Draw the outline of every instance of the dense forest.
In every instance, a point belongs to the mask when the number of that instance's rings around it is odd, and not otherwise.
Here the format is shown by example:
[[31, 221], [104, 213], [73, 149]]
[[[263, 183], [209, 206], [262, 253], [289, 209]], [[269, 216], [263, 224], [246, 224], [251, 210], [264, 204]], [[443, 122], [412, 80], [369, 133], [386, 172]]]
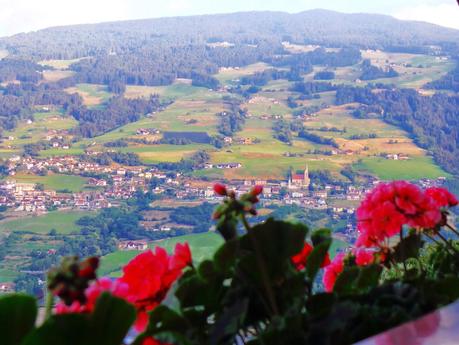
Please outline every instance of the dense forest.
[[[459, 64], [458, 64], [455, 69], [448, 73], [447, 75], [440, 79], [429, 83], [426, 86], [427, 88], [441, 90], [450, 90], [455, 92], [459, 92]], [[459, 61], [459, 57], [455, 59], [457, 64]]]
[[[280, 41], [287, 41], [302, 44], [315, 44], [340, 47], [350, 45], [372, 48], [385, 48], [395, 50], [426, 50], [428, 45], [439, 44], [448, 49], [455, 49], [459, 38], [457, 31], [425, 23], [405, 22], [387, 16], [362, 14], [345, 14], [323, 10], [313, 10], [295, 14], [276, 12], [252, 12], [228, 14], [139, 20], [98, 24], [57, 27], [26, 34], [20, 34], [0, 40], [0, 44], [13, 54], [40, 59], [65, 59], [104, 55], [121, 56], [128, 54], [137, 55], [148, 47], [158, 52], [170, 53], [169, 46], [183, 47], [185, 53], [187, 47], [199, 46], [205, 47], [207, 43], [229, 42], [235, 45], [230, 49], [222, 48], [210, 48], [209, 57], [222, 62], [244, 58], [250, 55], [263, 55], [265, 51], [281, 48]], [[205, 66], [205, 60], [199, 62]]]

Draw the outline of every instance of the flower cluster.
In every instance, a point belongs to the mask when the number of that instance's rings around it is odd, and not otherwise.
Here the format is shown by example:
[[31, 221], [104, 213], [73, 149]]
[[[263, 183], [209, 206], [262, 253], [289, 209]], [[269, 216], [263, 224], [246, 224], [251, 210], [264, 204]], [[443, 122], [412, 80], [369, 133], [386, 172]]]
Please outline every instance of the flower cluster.
[[225, 215], [229, 211], [247, 212], [253, 215], [257, 214], [254, 205], [260, 201], [258, 197], [263, 191], [263, 186], [258, 185], [253, 188], [250, 192], [243, 195], [241, 197], [238, 201], [236, 198], [236, 193], [233, 191], [228, 191], [225, 185], [219, 184], [214, 184], [214, 191], [216, 195], [223, 196], [228, 197], [228, 198], [223, 205], [230, 206], [216, 211], [213, 216], [214, 219], [219, 219]]
[[85, 304], [87, 299], [85, 292], [92, 280], [96, 279], [96, 271], [99, 265], [99, 259], [96, 257], [91, 257], [84, 260], [80, 261], [78, 257], [66, 257], [63, 261], [60, 267], [55, 268], [48, 273], [48, 288], [54, 295], [59, 297], [67, 306], [72, 305], [75, 301], [81, 304]]
[[138, 255], [124, 267], [122, 277], [113, 280], [108, 278], [104, 278], [94, 281], [84, 292], [84, 300], [74, 300], [71, 304], [59, 303], [56, 307], [56, 313], [89, 313], [93, 311], [98, 297], [104, 292], [108, 292], [117, 297], [122, 298], [136, 307], [137, 313], [137, 319], [134, 327], [139, 331], [143, 331], [148, 323], [148, 312], [158, 306], [165, 297], [171, 286], [181, 275], [184, 268], [192, 264], [191, 252], [188, 244], [177, 244], [173, 255], [169, 255], [163, 248], [157, 248], [154, 252], [149, 250]]
[[451, 207], [458, 204], [456, 197], [443, 188], [430, 188], [424, 191], [415, 185], [404, 181], [395, 181], [397, 182], [379, 184], [371, 193], [369, 193], [357, 211], [357, 215], [359, 236], [357, 242], [357, 246], [368, 247], [381, 247], [383, 241], [399, 233], [404, 225], [419, 229], [434, 229], [443, 223], [445, 216], [445, 208]]
[[224, 238], [225, 240], [229, 240], [237, 236], [236, 224], [241, 217], [245, 220], [245, 214], [258, 215], [255, 206], [259, 201], [259, 196], [263, 191], [263, 187], [258, 185], [254, 187], [251, 191], [237, 198], [235, 191], [228, 191], [224, 185], [220, 184], [214, 184], [214, 191], [217, 195], [226, 197], [223, 203], [219, 206], [218, 206], [213, 215], [213, 219], [218, 220], [217, 229]]

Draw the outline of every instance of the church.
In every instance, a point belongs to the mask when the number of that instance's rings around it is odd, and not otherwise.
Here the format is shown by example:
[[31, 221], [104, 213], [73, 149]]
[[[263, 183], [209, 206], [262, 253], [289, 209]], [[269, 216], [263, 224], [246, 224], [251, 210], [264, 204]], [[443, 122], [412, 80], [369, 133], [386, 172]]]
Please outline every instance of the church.
[[307, 164], [304, 171], [302, 174], [298, 174], [292, 171], [291, 171], [289, 175], [288, 186], [290, 188], [308, 188], [310, 184], [309, 170]]

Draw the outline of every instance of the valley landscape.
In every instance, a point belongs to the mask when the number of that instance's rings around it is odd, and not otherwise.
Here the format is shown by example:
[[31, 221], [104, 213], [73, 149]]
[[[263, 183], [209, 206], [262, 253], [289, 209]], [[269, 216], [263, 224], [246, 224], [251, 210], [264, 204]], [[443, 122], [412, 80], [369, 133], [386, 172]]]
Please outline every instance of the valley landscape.
[[5, 288], [41, 295], [45, 271], [66, 255], [102, 255], [102, 275], [119, 276], [121, 267], [142, 250], [160, 245], [169, 250], [178, 242], [188, 241], [198, 262], [209, 256], [222, 241], [214, 231], [213, 209], [221, 200], [211, 189], [215, 182], [224, 183], [241, 194], [256, 185], [264, 185], [257, 221], [269, 216], [303, 221], [313, 228], [328, 227], [333, 219], [335, 251], [355, 240], [355, 209], [368, 191], [380, 181], [407, 179], [424, 187], [445, 185], [459, 191], [457, 154], [459, 141], [459, 31], [419, 22], [404, 22], [386, 16], [345, 14], [319, 10], [295, 14], [268, 12], [156, 19], [52, 28], [0, 39], [0, 158], [0, 245], [0, 281]]

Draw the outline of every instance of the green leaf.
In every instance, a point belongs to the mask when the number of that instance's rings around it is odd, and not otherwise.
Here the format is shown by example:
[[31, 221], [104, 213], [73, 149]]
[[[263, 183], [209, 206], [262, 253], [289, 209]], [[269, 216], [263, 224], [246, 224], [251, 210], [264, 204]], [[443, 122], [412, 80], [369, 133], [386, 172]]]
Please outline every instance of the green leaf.
[[342, 273], [337, 278], [334, 286], [333, 291], [339, 294], [343, 294], [352, 292], [355, 287], [355, 283], [359, 276], [361, 270], [356, 265], [352, 267], [345, 267]]
[[359, 276], [356, 283], [356, 287], [360, 289], [367, 289], [372, 288], [377, 286], [382, 272], [382, 267], [379, 265], [369, 265], [360, 268]]
[[307, 260], [306, 267], [306, 275], [310, 281], [314, 281], [315, 278], [327, 255], [332, 242], [330, 238], [329, 238], [316, 245]]
[[397, 262], [403, 262], [410, 258], [415, 258], [419, 256], [419, 251], [422, 247], [424, 242], [419, 234], [413, 233], [405, 237], [395, 246], [394, 251], [392, 255], [393, 259]]
[[138, 337], [132, 345], [141, 345], [146, 337], [152, 337], [167, 343], [172, 343], [176, 345], [188, 345], [190, 344], [185, 335], [189, 327], [187, 321], [180, 314], [161, 304], [150, 313], [148, 329]]
[[105, 293], [100, 296], [96, 304], [96, 308], [92, 314], [72, 314], [54, 315], [25, 339], [21, 345], [117, 345], [121, 344], [134, 320], [135, 320], [135, 311], [134, 307], [122, 300]]
[[33, 330], [37, 314], [36, 300], [32, 297], [24, 295], [15, 294], [0, 298], [0, 335], [1, 339], [0, 343], [6, 345], [18, 345], [27, 334]]
[[198, 274], [205, 280], [210, 281], [215, 278], [216, 278], [217, 274], [212, 260], [205, 260], [199, 265], [198, 270]]
[[246, 299], [236, 301], [231, 307], [225, 309], [221, 315], [219, 315], [215, 324], [212, 328], [210, 336], [210, 345], [216, 345], [231, 341], [231, 344], [234, 337], [237, 333], [243, 323], [247, 312], [249, 301]]
[[231, 269], [234, 265], [239, 246], [239, 239], [234, 239], [228, 241], [221, 246], [214, 255], [214, 263], [217, 270], [222, 273], [226, 275], [230, 272]]
[[27, 337], [21, 345], [98, 345], [98, 339], [91, 337], [89, 321], [88, 315], [78, 314], [66, 314], [52, 317]]
[[[307, 226], [269, 219], [265, 223], [259, 224], [252, 228], [249, 233], [241, 237], [241, 250], [246, 250], [253, 253], [260, 252], [262, 261], [266, 263], [266, 267], [271, 280], [276, 280], [285, 275], [287, 260], [289, 261], [291, 257], [302, 250], [304, 243], [305, 237], [308, 231]], [[253, 270], [257, 268], [252, 266], [246, 268]]]
[[330, 311], [336, 302], [336, 298], [334, 294], [326, 293], [320, 293], [312, 295], [308, 300], [306, 306], [309, 313], [319, 317], [327, 315]]
[[313, 244], [313, 246], [316, 246], [322, 243], [323, 242], [331, 239], [331, 230], [327, 229], [323, 228], [325, 229], [321, 229], [314, 231], [312, 235], [311, 236], [311, 240]]
[[95, 309], [91, 317], [92, 335], [99, 340], [99, 345], [110, 345], [121, 344], [135, 320], [136, 318], [136, 312], [134, 306], [119, 298], [113, 296], [107, 293], [104, 293], [98, 298]]

